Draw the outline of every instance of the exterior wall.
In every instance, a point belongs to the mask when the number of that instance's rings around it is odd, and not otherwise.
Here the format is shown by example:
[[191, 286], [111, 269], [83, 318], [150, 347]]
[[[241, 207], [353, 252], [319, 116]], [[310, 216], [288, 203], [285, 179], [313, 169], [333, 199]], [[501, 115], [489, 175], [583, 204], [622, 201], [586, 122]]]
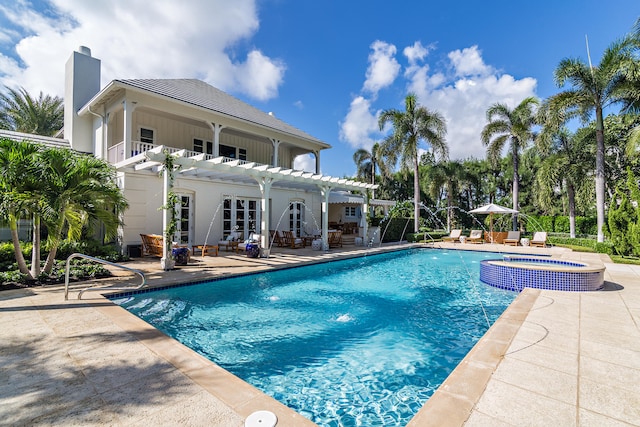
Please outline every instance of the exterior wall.
[[[193, 244], [204, 244], [208, 232], [209, 236], [206, 243], [215, 243], [223, 238], [223, 211], [221, 206], [225, 196], [244, 198], [262, 199], [257, 185], [238, 185], [177, 176], [174, 181], [174, 192], [192, 194], [194, 214], [192, 228]], [[162, 204], [163, 182], [161, 175], [147, 173], [126, 173], [121, 181], [124, 188], [124, 193], [130, 205], [124, 216], [125, 225], [122, 236], [122, 242], [124, 250], [129, 245], [137, 245], [141, 243], [140, 234], [162, 234]], [[289, 230], [289, 202], [302, 200], [304, 208], [305, 231], [311, 233], [316, 228], [321, 228], [321, 197], [319, 192], [291, 191], [280, 189], [272, 189], [270, 196], [271, 202], [270, 229]]]
[[[329, 205], [329, 213], [328, 218], [330, 222], [337, 222], [341, 223], [348, 222], [360, 222], [362, 212], [362, 208], [360, 204], [350, 204], [334, 203]], [[346, 216], [345, 209], [346, 206], [352, 207], [356, 207], [356, 217]]]
[[[150, 110], [136, 109], [133, 113], [133, 121], [131, 129], [131, 140], [140, 141], [140, 127], [148, 128], [154, 130], [155, 143], [181, 149], [193, 150], [193, 142], [194, 138], [213, 142], [213, 131], [205, 124], [190, 123], [177, 117], [173, 118], [154, 114]], [[266, 138], [245, 136], [223, 129], [220, 135], [220, 144], [246, 149], [248, 161], [271, 165], [273, 160], [273, 144]], [[124, 140], [124, 119], [123, 109], [111, 113], [108, 127], [107, 148], [120, 143]], [[292, 147], [281, 144], [278, 151], [278, 166], [286, 168], [293, 168], [294, 157]], [[96, 145], [102, 144], [96, 138]]]

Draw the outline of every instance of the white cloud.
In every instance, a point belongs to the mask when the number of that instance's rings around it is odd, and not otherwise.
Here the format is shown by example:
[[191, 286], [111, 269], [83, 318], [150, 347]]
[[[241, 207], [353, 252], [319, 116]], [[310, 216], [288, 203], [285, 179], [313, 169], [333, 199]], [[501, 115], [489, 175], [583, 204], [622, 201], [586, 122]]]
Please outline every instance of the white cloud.
[[64, 65], [71, 53], [81, 45], [88, 46], [92, 51], [92, 55], [102, 60], [102, 76], [103, 84], [115, 78], [200, 78], [223, 90], [241, 92], [260, 100], [265, 100], [276, 96], [286, 68], [282, 62], [268, 57], [258, 49], [240, 50], [240, 46], [256, 33], [259, 28], [255, 0], [191, 0], [187, 2], [176, 2], [172, 0], [111, 0], [52, 0], [46, 13], [31, 9], [27, 2], [19, 0], [10, 6], [3, 6], [0, 10], [20, 33], [5, 32], [2, 38], [11, 37], [20, 61], [0, 55], [0, 83], [15, 87], [18, 82], [30, 92], [42, 92], [62, 96], [64, 88]]
[[304, 154], [298, 156], [294, 158], [294, 163], [293, 168], [297, 170], [301, 170], [309, 172], [314, 172], [314, 174], [316, 170], [315, 163], [315, 159], [313, 155], [308, 154]]
[[249, 53], [246, 63], [237, 65], [236, 81], [236, 85], [244, 91], [248, 95], [260, 100], [267, 100], [277, 96], [279, 85], [283, 82], [284, 72], [286, 68], [284, 64], [270, 59], [258, 51], [255, 50]]
[[[515, 79], [512, 75], [498, 73], [491, 67], [484, 65], [481, 57], [475, 57], [475, 52], [469, 57], [471, 61], [467, 62], [458, 54], [462, 51], [456, 51], [455, 55], [449, 54], [449, 58], [456, 58], [452, 63], [454, 78], [449, 80], [442, 74], [437, 73], [432, 76], [427, 76], [427, 81], [416, 92], [421, 103], [442, 113], [447, 121], [447, 140], [451, 159], [480, 158], [486, 158], [486, 148], [482, 143], [480, 137], [481, 132], [486, 123], [486, 110], [496, 102], [504, 103], [513, 108], [527, 97], [535, 95], [537, 81], [533, 78]], [[413, 87], [420, 87], [415, 81]], [[466, 52], [473, 52], [465, 48]]]
[[371, 113], [371, 101], [361, 96], [357, 96], [352, 100], [349, 111], [340, 126], [340, 139], [348, 143], [355, 148], [364, 148], [371, 149], [374, 142], [371, 135], [379, 131], [377, 113]]
[[[537, 82], [534, 78], [527, 77], [520, 79], [499, 72], [492, 66], [485, 64], [478, 46], [448, 52], [446, 64], [437, 63], [439, 69], [433, 70], [425, 61], [434, 45], [424, 48], [419, 41], [403, 50], [408, 63], [403, 74], [406, 81], [406, 90], [416, 94], [420, 103], [441, 113], [446, 119], [448, 132], [446, 138], [449, 148], [451, 159], [486, 158], [486, 147], [481, 143], [480, 134], [486, 123], [486, 111], [489, 106], [497, 102], [504, 103], [513, 108], [526, 97], [534, 96]], [[371, 113], [376, 108], [373, 102], [357, 96], [353, 101], [341, 127], [341, 139], [348, 142], [355, 148], [363, 147], [370, 148], [373, 142], [372, 137], [380, 137], [376, 115]], [[382, 42], [376, 42], [387, 46], [391, 46]]]
[[478, 46], [471, 46], [473, 47], [453, 51], [448, 54], [448, 57], [453, 67], [456, 76], [465, 76], [478, 75], [482, 76], [494, 73], [493, 68], [485, 64], [481, 56], [481, 52], [478, 48]]
[[369, 54], [369, 65], [366, 74], [366, 79], [363, 86], [363, 89], [375, 95], [382, 89], [392, 84], [396, 78], [399, 72], [401, 67], [395, 58], [396, 50], [396, 46], [380, 41], [376, 41], [369, 47], [374, 51]]
[[410, 64], [414, 64], [418, 62], [423, 60], [434, 47], [434, 45], [425, 46], [424, 47], [420, 41], [416, 41], [413, 46], [408, 46], [404, 48], [403, 53], [408, 60]]

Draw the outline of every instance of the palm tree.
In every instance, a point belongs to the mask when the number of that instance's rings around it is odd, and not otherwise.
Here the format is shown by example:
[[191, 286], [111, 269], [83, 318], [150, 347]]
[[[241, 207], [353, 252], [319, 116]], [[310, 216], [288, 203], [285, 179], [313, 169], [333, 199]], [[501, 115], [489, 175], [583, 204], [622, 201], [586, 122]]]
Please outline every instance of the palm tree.
[[[533, 97], [528, 97], [512, 110], [504, 103], [497, 103], [490, 106], [486, 113], [488, 123], [484, 127], [481, 134], [482, 141], [487, 147], [487, 156], [495, 165], [501, 157], [503, 149], [508, 142], [513, 164], [512, 197], [513, 209], [519, 210], [518, 200], [519, 194], [519, 170], [520, 154], [535, 137], [532, 127], [536, 124], [535, 108], [538, 104], [538, 100]], [[513, 216], [513, 229], [517, 230], [517, 215]]]
[[553, 110], [566, 110], [568, 118], [579, 117], [586, 123], [591, 115], [595, 112], [596, 131], [595, 188], [596, 192], [597, 236], [598, 242], [604, 241], [603, 227], [605, 222], [605, 157], [604, 124], [603, 110], [609, 105], [620, 102], [625, 102], [629, 94], [629, 75], [638, 67], [634, 57], [637, 45], [631, 36], [622, 40], [615, 42], [605, 50], [598, 66], [593, 66], [580, 59], [567, 58], [562, 60], [554, 72], [555, 80], [558, 87], [562, 87], [569, 83], [570, 88], [549, 98], [548, 103]]
[[461, 162], [457, 161], [438, 162], [432, 166], [429, 171], [429, 183], [428, 187], [432, 197], [439, 201], [442, 192], [446, 193], [447, 211], [447, 228], [450, 232], [451, 225], [455, 223], [455, 214], [452, 208], [456, 202], [455, 198], [459, 195], [461, 186], [466, 177], [464, 169]]
[[62, 128], [64, 117], [63, 100], [58, 97], [45, 96], [41, 91], [38, 98], [34, 98], [23, 88], [17, 90], [6, 87], [7, 93], [0, 94], [0, 128], [21, 132], [47, 136], [52, 136]]
[[538, 147], [545, 157], [536, 175], [536, 194], [538, 203], [545, 208], [553, 205], [556, 188], [565, 188], [567, 196], [570, 228], [570, 237], [575, 239], [576, 196], [588, 176], [587, 158], [590, 154], [588, 137], [590, 133], [588, 129], [583, 128], [573, 134], [564, 127], [550, 136], [550, 144], [539, 144]]
[[405, 99], [405, 111], [393, 109], [384, 110], [379, 117], [379, 127], [381, 132], [389, 121], [393, 127], [393, 133], [383, 142], [383, 148], [386, 153], [390, 153], [389, 158], [391, 162], [399, 158], [403, 169], [413, 169], [414, 175], [414, 232], [418, 231], [419, 227], [420, 205], [419, 167], [418, 150], [421, 141], [425, 142], [432, 151], [442, 159], [448, 159], [448, 147], [445, 140], [446, 130], [446, 123], [444, 118], [438, 111], [431, 111], [423, 106], [418, 106], [416, 94], [409, 93]]
[[7, 139], [0, 139], [0, 215], [3, 222], [8, 223], [15, 254], [16, 261], [20, 272], [32, 280], [39, 271], [30, 272], [23, 255], [20, 241], [18, 235], [18, 220], [30, 214], [36, 201], [35, 191], [42, 183], [34, 165], [34, 158], [41, 149], [41, 146], [26, 142], [18, 142]]
[[65, 231], [71, 240], [79, 240], [84, 226], [100, 223], [104, 226], [106, 239], [114, 238], [121, 223], [121, 213], [129, 206], [116, 182], [115, 170], [107, 163], [100, 159], [62, 148], [55, 148], [42, 151], [42, 174], [47, 196], [46, 203], [47, 209], [46, 221], [49, 231], [49, 253], [43, 270], [46, 274], [51, 271], [58, 247]]
[[379, 169], [383, 177], [389, 176], [390, 171], [385, 161], [385, 157], [381, 145], [378, 143], [374, 143], [370, 152], [364, 148], [360, 148], [353, 154], [353, 159], [357, 167], [357, 177], [372, 182], [370, 183], [375, 185], [376, 169]]

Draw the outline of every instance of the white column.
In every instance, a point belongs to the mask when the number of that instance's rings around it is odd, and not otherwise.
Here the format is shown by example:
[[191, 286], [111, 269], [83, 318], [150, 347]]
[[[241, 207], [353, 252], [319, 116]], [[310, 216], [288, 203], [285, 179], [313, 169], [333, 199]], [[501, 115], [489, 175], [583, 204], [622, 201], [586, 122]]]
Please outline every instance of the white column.
[[315, 172], [316, 174], [320, 174], [321, 173], [320, 162], [320, 151], [314, 151], [315, 159]]
[[363, 217], [363, 224], [364, 222], [363, 231], [363, 242], [365, 242], [365, 247], [366, 245], [367, 238], [368, 232], [368, 222], [366, 217], [368, 214], [369, 207], [367, 195], [365, 193], [363, 200], [362, 208], [361, 209]]
[[110, 115], [112, 113], [105, 113], [104, 118], [102, 122], [103, 129], [102, 130], [102, 145], [101, 143], [102, 150], [102, 154], [100, 157], [108, 161], [108, 154], [109, 132], [109, 122], [111, 118]]
[[213, 143], [214, 145], [213, 150], [213, 154], [214, 158], [219, 156], [220, 134], [221, 130], [225, 128], [223, 125], [214, 123], [209, 123], [210, 126], [213, 132]]
[[269, 200], [271, 187], [273, 182], [273, 178], [265, 177], [260, 178], [256, 178], [262, 195], [261, 204], [261, 247], [263, 256], [269, 257], [270, 253], [269, 242], [269, 214], [270, 204]]
[[124, 111], [123, 116], [124, 123], [123, 126], [124, 156], [122, 160], [126, 159], [131, 157], [132, 149], [132, 117], [134, 106], [131, 101], [125, 99], [123, 102], [123, 107]]
[[279, 161], [278, 156], [279, 146], [282, 141], [278, 139], [272, 138], [269, 139], [271, 140], [273, 147], [273, 159], [272, 166], [277, 167]]
[[[172, 242], [167, 240], [166, 231], [170, 221], [170, 213], [169, 209], [163, 209], [163, 224], [162, 228], [163, 240], [163, 256], [161, 259], [161, 267], [165, 270], [173, 269], [172, 260], [169, 254]], [[169, 193], [171, 189], [170, 171], [165, 168], [163, 170], [163, 207], [167, 207]]]
[[323, 198], [322, 203], [322, 234], [323, 248], [325, 251], [329, 250], [328, 239], [328, 213], [329, 195], [332, 189], [332, 187], [328, 185], [320, 186], [321, 194]]

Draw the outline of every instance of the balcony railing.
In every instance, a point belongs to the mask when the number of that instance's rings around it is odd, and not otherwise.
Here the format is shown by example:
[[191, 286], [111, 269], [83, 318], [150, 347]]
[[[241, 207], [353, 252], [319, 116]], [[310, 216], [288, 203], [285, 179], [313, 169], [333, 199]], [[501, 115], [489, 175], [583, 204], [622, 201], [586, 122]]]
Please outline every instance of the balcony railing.
[[107, 158], [108, 162], [113, 164], [118, 163], [124, 160], [129, 157], [142, 153], [151, 149], [155, 147], [155, 144], [141, 142], [139, 141], [131, 141], [131, 152], [129, 156], [125, 156], [125, 145], [123, 141], [113, 146], [108, 148], [107, 154]]
[[[113, 164], [118, 163], [126, 159], [125, 152], [124, 141], [108, 148], [107, 157], [108, 161]], [[131, 154], [127, 157], [131, 157], [157, 147], [157, 145], [138, 141], [131, 141]], [[225, 163], [234, 161], [238, 161], [239, 164], [256, 163], [256, 165], [260, 165], [259, 163], [243, 160], [233, 159], [235, 158], [224, 157], [223, 162]], [[186, 150], [185, 157], [193, 157], [204, 154], [203, 153], [190, 150]], [[165, 147], [169, 153], [173, 153], [184, 150], [183, 149], [172, 147]], [[208, 160], [216, 157], [210, 154], [205, 154], [203, 160]]]

